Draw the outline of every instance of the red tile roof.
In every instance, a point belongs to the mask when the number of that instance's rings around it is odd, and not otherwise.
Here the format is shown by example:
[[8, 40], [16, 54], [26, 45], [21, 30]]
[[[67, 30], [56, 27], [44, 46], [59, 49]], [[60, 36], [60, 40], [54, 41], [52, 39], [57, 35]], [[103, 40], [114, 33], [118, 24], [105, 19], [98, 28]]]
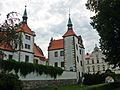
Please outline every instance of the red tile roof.
[[63, 42], [65, 41], [62, 39], [58, 39], [60, 40], [53, 40], [51, 43], [50, 47], [47, 49], [50, 50], [63, 49], [64, 47]]
[[10, 51], [14, 51], [12, 47], [8, 44], [4, 42], [5, 43], [0, 44], [0, 49]]
[[63, 36], [63, 37], [72, 36], [77, 36], [73, 30], [68, 30]]
[[34, 56], [42, 57], [45, 58], [37, 47], [35, 43], [34, 45]]
[[48, 58], [43, 58], [45, 59], [41, 59], [44, 61], [48, 61]]
[[23, 24], [19, 26], [21, 27], [16, 31], [18, 32], [22, 31], [29, 34], [33, 36], [35, 36], [35, 35], [28, 26], [27, 24]]

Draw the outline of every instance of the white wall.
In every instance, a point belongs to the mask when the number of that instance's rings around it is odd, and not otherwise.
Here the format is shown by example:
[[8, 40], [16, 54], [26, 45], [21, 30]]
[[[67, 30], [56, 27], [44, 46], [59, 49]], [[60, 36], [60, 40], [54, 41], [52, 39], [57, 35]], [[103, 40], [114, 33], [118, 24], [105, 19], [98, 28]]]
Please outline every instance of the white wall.
[[75, 71], [75, 62], [74, 49], [73, 36], [67, 36], [69, 37], [64, 37], [64, 48], [65, 62], [65, 70], [70, 70], [70, 68], [74, 69], [72, 70]]
[[[37, 73], [31, 73], [29, 74], [25, 77], [20, 76], [20, 79], [23, 80], [54, 80], [54, 78], [52, 78], [48, 75], [42, 74], [41, 76], [36, 74]], [[77, 79], [76, 76], [76, 72], [70, 72], [64, 71], [62, 75], [61, 76], [57, 76], [56, 80], [57, 79]]]
[[[52, 50], [48, 51], [49, 55], [49, 64], [50, 66], [54, 66], [54, 63], [57, 62], [58, 62], [58, 67], [61, 67], [61, 62], [64, 62], [64, 56], [60, 56], [60, 51], [64, 51], [64, 49], [60, 49], [58, 50]], [[58, 52], [58, 57], [55, 57], [54, 53], [57, 52]], [[61, 68], [64, 69], [64, 67]]]
[[3, 51], [5, 55], [4, 55], [3, 59], [5, 60], [9, 59], [9, 55], [13, 55], [13, 52], [5, 51]]

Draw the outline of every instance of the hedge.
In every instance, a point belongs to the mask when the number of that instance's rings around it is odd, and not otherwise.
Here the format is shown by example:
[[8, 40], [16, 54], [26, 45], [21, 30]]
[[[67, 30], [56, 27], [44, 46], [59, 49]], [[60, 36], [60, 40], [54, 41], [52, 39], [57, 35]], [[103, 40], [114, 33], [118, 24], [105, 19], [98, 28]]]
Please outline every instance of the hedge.
[[21, 80], [20, 81], [18, 76], [19, 75], [17, 75], [10, 73], [0, 73], [0, 90], [23, 90], [23, 84]]
[[26, 62], [20, 62], [13, 60], [0, 60], [0, 69], [4, 72], [9, 72], [13, 70], [15, 71], [15, 73], [21, 72], [20, 73], [20, 75], [25, 77], [26, 75], [32, 73], [30, 72], [35, 72], [39, 75], [46, 74], [46, 75], [50, 75], [52, 77], [56, 78], [58, 74], [59, 75], [62, 75], [63, 71], [64, 70], [59, 67], [48, 66], [39, 64], [35, 64]]

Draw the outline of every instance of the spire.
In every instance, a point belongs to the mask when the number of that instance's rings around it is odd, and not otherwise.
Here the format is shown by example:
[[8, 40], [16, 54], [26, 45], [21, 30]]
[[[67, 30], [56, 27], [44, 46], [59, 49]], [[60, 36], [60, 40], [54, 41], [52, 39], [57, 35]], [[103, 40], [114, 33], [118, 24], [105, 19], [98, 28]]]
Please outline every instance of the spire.
[[72, 22], [70, 16], [70, 12], [69, 14], [69, 18], [68, 23], [67, 27], [68, 25], [68, 30], [72, 30]]
[[22, 19], [23, 17], [23, 23], [26, 24], [27, 24], [27, 19], [28, 19], [27, 15], [26, 6], [25, 4], [25, 8], [24, 13]]
[[95, 51], [99, 51], [99, 47], [98, 49], [97, 44], [95, 44], [94, 52]]

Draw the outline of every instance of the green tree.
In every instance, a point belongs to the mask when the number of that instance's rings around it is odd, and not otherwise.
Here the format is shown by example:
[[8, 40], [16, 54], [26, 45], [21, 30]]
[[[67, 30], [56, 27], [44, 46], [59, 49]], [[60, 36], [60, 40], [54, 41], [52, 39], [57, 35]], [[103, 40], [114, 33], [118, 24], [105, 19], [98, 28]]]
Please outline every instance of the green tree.
[[4, 22], [5, 23], [0, 24], [0, 45], [4, 43], [5, 44], [9, 44], [14, 47], [16, 47], [14, 46], [21, 41], [18, 40], [21, 40], [17, 38], [19, 38], [19, 36], [16, 31], [17, 30], [19, 26], [20, 20], [18, 17], [18, 13], [16, 12], [11, 12], [7, 14], [6, 19]]
[[92, 23], [91, 21], [91, 25], [92, 25], [94, 29], [96, 29], [100, 37], [100, 46], [103, 52], [106, 56], [105, 62], [106, 61], [110, 63], [110, 64], [114, 64], [114, 67], [118, 66], [116, 65], [120, 66], [120, 0], [88, 0], [86, 4], [87, 8], [88, 9], [94, 12], [95, 12], [95, 16], [91, 17]]

